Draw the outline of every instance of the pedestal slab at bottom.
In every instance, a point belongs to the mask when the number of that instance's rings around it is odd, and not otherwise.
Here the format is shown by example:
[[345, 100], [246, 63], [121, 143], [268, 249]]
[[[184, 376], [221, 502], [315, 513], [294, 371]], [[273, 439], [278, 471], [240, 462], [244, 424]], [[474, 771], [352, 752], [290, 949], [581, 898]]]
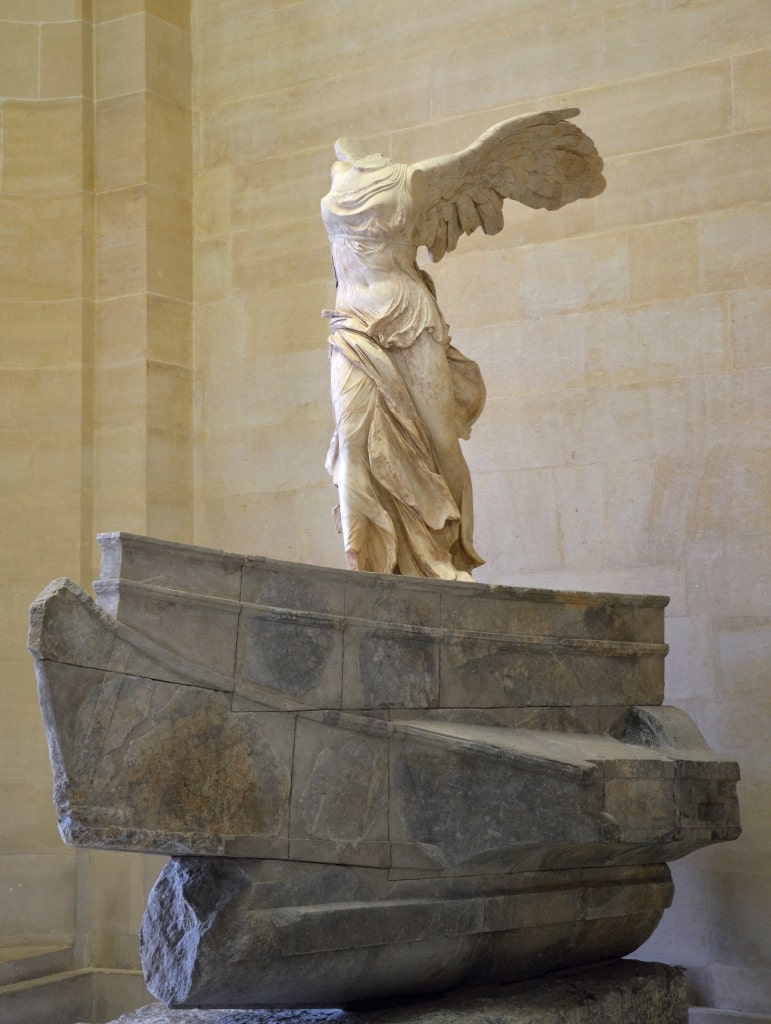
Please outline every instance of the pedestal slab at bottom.
[[157, 1002], [122, 1016], [112, 1024], [488, 1024], [491, 1020], [499, 1024], [687, 1024], [688, 1014], [684, 975], [680, 969], [662, 964], [627, 960], [616, 960], [603, 964], [551, 974], [535, 980], [509, 985], [451, 993], [442, 998], [389, 1006], [362, 1006], [345, 1010], [324, 1009], [256, 1010], [171, 1010]]

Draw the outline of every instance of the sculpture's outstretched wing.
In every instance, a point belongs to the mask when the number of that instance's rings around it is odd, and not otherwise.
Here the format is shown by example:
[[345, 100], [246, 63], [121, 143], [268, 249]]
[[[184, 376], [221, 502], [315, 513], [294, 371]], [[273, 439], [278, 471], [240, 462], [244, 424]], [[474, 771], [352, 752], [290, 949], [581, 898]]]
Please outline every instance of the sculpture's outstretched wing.
[[591, 139], [576, 125], [566, 120], [579, 114], [577, 107], [517, 117], [493, 126], [468, 147], [457, 153], [420, 162], [412, 166], [422, 171], [425, 179], [426, 195], [418, 225], [416, 243], [427, 247], [432, 261], [438, 261], [448, 251], [454, 250], [460, 236], [481, 227], [488, 234], [495, 234], [503, 228], [502, 199], [510, 198], [534, 208], [556, 209], [577, 199], [595, 196], [604, 189], [603, 164]]

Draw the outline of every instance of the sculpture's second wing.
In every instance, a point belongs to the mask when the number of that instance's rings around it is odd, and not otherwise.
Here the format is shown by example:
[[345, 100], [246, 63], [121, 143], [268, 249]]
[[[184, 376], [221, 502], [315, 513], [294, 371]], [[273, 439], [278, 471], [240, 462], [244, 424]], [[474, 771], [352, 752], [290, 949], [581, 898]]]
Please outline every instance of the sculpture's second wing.
[[456, 247], [459, 237], [481, 227], [488, 234], [498, 233], [503, 225], [502, 207], [504, 198], [514, 199], [533, 208], [556, 209], [577, 199], [595, 196], [603, 190], [602, 162], [592, 141], [580, 128], [566, 119], [578, 115], [579, 109], [570, 108], [517, 117], [492, 127], [467, 148], [457, 153], [416, 163], [413, 168], [424, 173], [426, 194], [418, 226], [416, 243], [427, 247], [432, 260], [437, 261]]

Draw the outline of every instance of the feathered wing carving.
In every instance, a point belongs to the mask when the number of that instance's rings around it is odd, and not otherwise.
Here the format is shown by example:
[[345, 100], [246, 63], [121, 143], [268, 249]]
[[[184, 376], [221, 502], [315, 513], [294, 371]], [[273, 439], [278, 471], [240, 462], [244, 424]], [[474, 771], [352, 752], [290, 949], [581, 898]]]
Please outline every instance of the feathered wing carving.
[[412, 167], [423, 172], [426, 194], [417, 229], [416, 244], [426, 246], [432, 261], [439, 261], [446, 252], [454, 250], [461, 235], [470, 233], [480, 226], [488, 234], [495, 234], [503, 228], [503, 199], [510, 198], [534, 208], [557, 209], [580, 198], [592, 197], [603, 191], [602, 161], [591, 139], [576, 125], [567, 120], [581, 113], [576, 107], [516, 117], [493, 126], [468, 147], [457, 153], [416, 163]]

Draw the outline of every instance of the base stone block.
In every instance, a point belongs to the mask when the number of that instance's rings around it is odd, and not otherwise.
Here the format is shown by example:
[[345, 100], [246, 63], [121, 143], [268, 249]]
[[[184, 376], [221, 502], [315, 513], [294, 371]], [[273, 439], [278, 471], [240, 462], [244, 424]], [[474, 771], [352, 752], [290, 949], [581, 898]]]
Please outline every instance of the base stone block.
[[112, 1024], [488, 1024], [491, 1020], [499, 1024], [689, 1024], [684, 974], [681, 969], [661, 964], [627, 960], [615, 960], [600, 965], [556, 973], [531, 981], [510, 985], [471, 990], [437, 999], [391, 1005], [364, 1005], [346, 1010], [327, 1009], [263, 1010], [170, 1010], [158, 1002], [122, 1016]]
[[[572, 593], [379, 575], [280, 562], [123, 534], [100, 536], [104, 554], [95, 601], [64, 577], [47, 586], [31, 607], [29, 639], [54, 778], [54, 799], [63, 839], [73, 845], [171, 855], [154, 889], [142, 924], [141, 953], [146, 989], [173, 1012], [149, 1008], [145, 1020], [201, 1024], [325, 1022], [322, 1007], [353, 1020], [415, 1021], [426, 1014], [501, 1021], [684, 1022], [684, 1002], [664, 968], [617, 966], [612, 978], [583, 972], [565, 986], [554, 973], [619, 962], [647, 940], [672, 896], [667, 862], [740, 835], [736, 763], [712, 752], [684, 711], [663, 706], [664, 596]], [[412, 1008], [384, 1009], [383, 999], [413, 999]]]

